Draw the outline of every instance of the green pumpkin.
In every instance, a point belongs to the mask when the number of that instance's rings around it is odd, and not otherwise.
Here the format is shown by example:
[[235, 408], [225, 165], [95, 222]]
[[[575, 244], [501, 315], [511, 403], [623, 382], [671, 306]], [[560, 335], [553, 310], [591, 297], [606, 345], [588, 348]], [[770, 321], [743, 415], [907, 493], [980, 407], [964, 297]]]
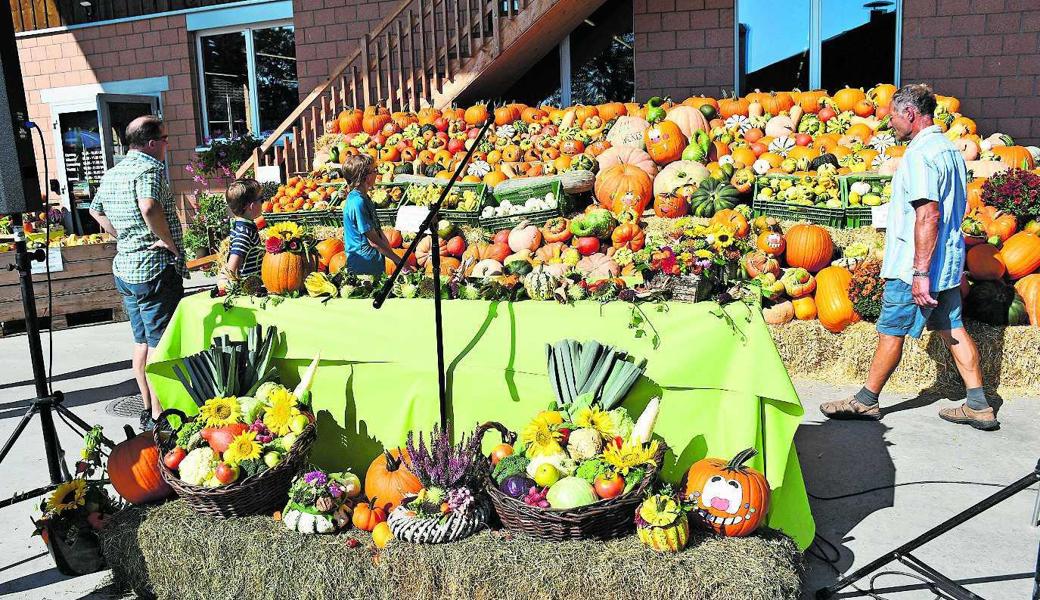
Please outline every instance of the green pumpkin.
[[393, 169], [393, 174], [413, 174], [413, 164], [410, 162], [402, 162], [396, 164]]
[[720, 210], [733, 208], [739, 200], [739, 192], [734, 186], [721, 181], [709, 178], [702, 181], [698, 188], [690, 197], [690, 214], [699, 217], [710, 218]]
[[515, 259], [511, 261], [507, 261], [504, 266], [507, 273], [511, 275], [516, 275], [523, 276], [532, 272], [534, 266], [529, 261], [522, 259]]
[[423, 166], [421, 174], [430, 177], [434, 177], [442, 170], [443, 170], [441, 166], [435, 163]]
[[1008, 325], [1012, 326], [1029, 325], [1029, 319], [1023, 298], [1016, 294], [1015, 298], [1012, 302], [1008, 310]]
[[556, 277], [540, 268], [532, 271], [523, 277], [522, 282], [527, 295], [533, 300], [547, 300], [552, 299], [554, 291], [559, 286], [559, 281]]
[[571, 170], [583, 170], [592, 172], [596, 171], [598, 165], [597, 161], [587, 154], [579, 154], [573, 158], [570, 167]]

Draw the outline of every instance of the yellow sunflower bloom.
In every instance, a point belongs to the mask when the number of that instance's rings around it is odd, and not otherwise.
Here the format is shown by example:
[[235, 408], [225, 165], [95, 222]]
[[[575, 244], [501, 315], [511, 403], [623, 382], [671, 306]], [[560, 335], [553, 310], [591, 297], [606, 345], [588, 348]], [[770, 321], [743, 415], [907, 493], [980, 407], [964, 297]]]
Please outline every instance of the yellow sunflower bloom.
[[239, 422], [242, 417], [240, 404], [237, 397], [219, 397], [219, 396], [206, 401], [200, 410], [200, 418], [204, 418], [208, 427], [221, 427]]
[[558, 411], [542, 411], [535, 417], [534, 421], [537, 422], [544, 423], [546, 426], [551, 427], [555, 425], [559, 425], [563, 423], [563, 415]]
[[698, 258], [709, 259], [715, 255], [711, 251], [704, 249], [697, 249], [694, 253]]
[[269, 406], [265, 412], [263, 419], [264, 423], [273, 434], [281, 436], [290, 432], [292, 419], [301, 413], [296, 406], [298, 401], [293, 394], [284, 388], [280, 388], [271, 392], [268, 398]]
[[660, 444], [657, 440], [653, 440], [649, 445], [631, 445], [626, 442], [619, 447], [615, 444], [608, 444], [603, 454], [603, 459], [614, 471], [623, 475], [627, 475], [630, 469], [641, 465], [653, 463]]
[[60, 513], [66, 510], [73, 510], [85, 504], [86, 485], [86, 481], [82, 479], [74, 479], [58, 486], [46, 502], [46, 509], [55, 513]]
[[255, 441], [257, 433], [254, 431], [247, 431], [236, 437], [234, 439], [223, 455], [224, 461], [234, 465], [238, 464], [245, 461], [259, 458], [262, 450], [261, 445]]
[[596, 430], [603, 439], [613, 439], [615, 435], [613, 422], [609, 414], [598, 407], [587, 407], [578, 411], [574, 418], [574, 424], [580, 428], [588, 428]]
[[521, 432], [520, 439], [525, 445], [527, 454], [530, 457], [555, 455], [564, 452], [559, 442], [561, 435], [558, 431], [553, 431], [547, 423], [536, 418]]
[[301, 237], [302, 231], [300, 226], [294, 222], [283, 222], [272, 225], [266, 229], [269, 237], [278, 237], [284, 241], [288, 242]]

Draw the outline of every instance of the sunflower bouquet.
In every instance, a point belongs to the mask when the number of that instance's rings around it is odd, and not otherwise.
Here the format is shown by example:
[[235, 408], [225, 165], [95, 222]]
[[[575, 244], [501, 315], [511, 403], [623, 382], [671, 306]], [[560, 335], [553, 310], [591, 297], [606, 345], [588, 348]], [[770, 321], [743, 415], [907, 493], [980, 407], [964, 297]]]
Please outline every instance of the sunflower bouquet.
[[314, 251], [315, 239], [309, 229], [294, 222], [281, 222], [269, 226], [260, 233], [264, 244], [265, 251], [270, 254], [276, 254], [287, 252], [310, 255]]
[[665, 239], [661, 240], [657, 250], [651, 254], [651, 269], [671, 276], [712, 274], [719, 271], [727, 265], [738, 263], [745, 245], [744, 241], [737, 237], [733, 229], [722, 223], [698, 223], [687, 216], [676, 220]]

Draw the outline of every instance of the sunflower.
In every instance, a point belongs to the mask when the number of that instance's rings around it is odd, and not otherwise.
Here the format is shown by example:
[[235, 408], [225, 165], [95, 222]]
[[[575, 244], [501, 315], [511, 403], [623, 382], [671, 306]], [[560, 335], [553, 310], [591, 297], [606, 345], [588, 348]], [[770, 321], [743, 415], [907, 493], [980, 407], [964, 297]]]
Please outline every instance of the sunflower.
[[212, 427], [221, 427], [239, 422], [242, 418], [240, 405], [238, 401], [237, 397], [219, 397], [219, 396], [206, 401], [200, 410], [201, 418], [205, 419], [207, 426]]
[[273, 433], [279, 436], [289, 433], [291, 426], [292, 419], [301, 413], [297, 407], [297, 400], [293, 394], [284, 388], [273, 390], [268, 397], [269, 406], [265, 412], [262, 423]]
[[74, 479], [58, 486], [46, 502], [46, 507], [48, 511], [52, 511], [56, 513], [60, 513], [66, 510], [73, 510], [85, 504], [86, 486], [86, 481], [82, 479]]
[[578, 411], [573, 420], [574, 424], [580, 428], [588, 428], [596, 430], [603, 439], [613, 439], [615, 434], [613, 421], [608, 413], [597, 407], [585, 407]]
[[653, 463], [660, 444], [657, 440], [653, 440], [649, 445], [631, 445], [626, 442], [619, 446], [615, 444], [608, 444], [603, 454], [603, 459], [614, 471], [623, 475], [627, 475], [630, 469], [641, 465]]
[[558, 431], [553, 431], [546, 422], [536, 418], [521, 433], [520, 439], [525, 444], [528, 457], [556, 455], [564, 451], [559, 442], [561, 435]]
[[563, 415], [558, 411], [547, 411], [549, 410], [540, 412], [535, 418], [533, 422], [543, 423], [549, 427], [562, 424], [563, 422]]
[[294, 222], [283, 222], [274, 224], [267, 228], [267, 233], [269, 237], [276, 237], [286, 242], [301, 238], [302, 231], [299, 225]]
[[261, 452], [261, 445], [254, 441], [258, 432], [252, 431], [247, 431], [235, 437], [223, 455], [224, 461], [234, 465], [244, 461], [260, 458]]

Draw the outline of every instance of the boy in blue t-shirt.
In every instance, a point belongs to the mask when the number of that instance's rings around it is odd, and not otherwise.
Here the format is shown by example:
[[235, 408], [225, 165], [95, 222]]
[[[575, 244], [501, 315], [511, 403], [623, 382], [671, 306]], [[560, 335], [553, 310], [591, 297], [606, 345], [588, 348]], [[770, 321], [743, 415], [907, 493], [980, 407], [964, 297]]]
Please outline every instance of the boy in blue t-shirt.
[[369, 190], [376, 180], [376, 172], [373, 158], [365, 153], [347, 157], [343, 163], [343, 170], [347, 184], [350, 189], [343, 207], [344, 225], [344, 248], [347, 258], [346, 269], [355, 274], [378, 275], [384, 273], [386, 266], [385, 258], [399, 264], [400, 258], [393, 250], [379, 225], [374, 205], [368, 197]]
[[229, 209], [234, 216], [231, 225], [229, 255], [225, 273], [231, 278], [240, 278], [259, 274], [264, 253], [255, 221], [261, 214], [261, 185], [253, 179], [238, 179], [227, 188], [226, 198]]

